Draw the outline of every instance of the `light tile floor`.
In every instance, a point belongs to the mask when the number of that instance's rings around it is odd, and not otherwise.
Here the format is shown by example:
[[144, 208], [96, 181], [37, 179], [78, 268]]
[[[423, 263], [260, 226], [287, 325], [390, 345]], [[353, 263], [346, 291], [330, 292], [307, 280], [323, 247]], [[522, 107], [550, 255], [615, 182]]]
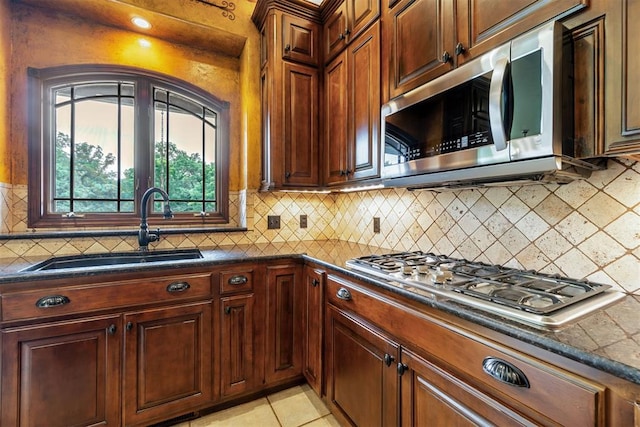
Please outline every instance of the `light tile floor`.
[[179, 424], [173, 427], [249, 427], [253, 426], [260, 427], [339, 427], [340, 425], [332, 415], [321, 400], [309, 386], [305, 384], [281, 391], [253, 401], [211, 414], [202, 417], [191, 421]]

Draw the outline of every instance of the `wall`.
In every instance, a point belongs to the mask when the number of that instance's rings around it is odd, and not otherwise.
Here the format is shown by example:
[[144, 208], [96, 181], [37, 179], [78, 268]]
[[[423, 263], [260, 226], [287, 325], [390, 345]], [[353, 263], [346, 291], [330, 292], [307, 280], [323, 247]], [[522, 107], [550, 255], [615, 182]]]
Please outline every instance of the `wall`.
[[10, 180], [11, 170], [10, 144], [9, 107], [11, 103], [9, 88], [10, 86], [9, 72], [11, 56], [10, 25], [10, 19], [9, 0], [0, 0], [0, 233], [8, 232], [11, 228], [10, 218], [11, 192]]
[[[547, 185], [509, 187], [436, 193], [425, 191], [412, 192], [402, 189], [390, 189], [343, 194], [269, 193], [247, 192], [247, 224], [250, 231], [166, 236], [154, 248], [209, 247], [218, 245], [277, 242], [290, 242], [295, 251], [295, 242], [303, 240], [339, 239], [384, 247], [394, 251], [417, 250], [440, 253], [475, 260], [543, 271], [610, 284], [623, 291], [640, 295], [640, 163], [617, 159], [611, 159], [607, 170], [596, 172], [588, 179], [561, 186]], [[0, 240], [0, 258], [58, 255], [136, 249], [136, 238], [130, 237]], [[267, 230], [267, 215], [281, 215], [281, 230]], [[381, 233], [373, 233], [373, 219], [376, 215], [381, 218]], [[308, 215], [308, 228], [301, 229], [298, 222], [300, 213]]]

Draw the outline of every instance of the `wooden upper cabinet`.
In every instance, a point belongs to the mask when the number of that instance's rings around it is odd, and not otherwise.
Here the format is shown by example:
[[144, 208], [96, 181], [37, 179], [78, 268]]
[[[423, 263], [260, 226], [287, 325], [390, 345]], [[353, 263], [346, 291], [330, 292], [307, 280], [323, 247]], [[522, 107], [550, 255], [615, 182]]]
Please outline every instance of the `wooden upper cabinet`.
[[335, 57], [336, 54], [343, 50], [347, 43], [347, 38], [345, 34], [348, 24], [346, 3], [342, 3], [327, 19], [324, 25], [324, 42], [325, 60], [328, 61]]
[[458, 65], [487, 51], [547, 21], [587, 7], [589, 0], [513, 0], [507, 1], [477, 0], [457, 1], [456, 18], [457, 37], [452, 49], [456, 49]]
[[388, 90], [387, 99], [391, 99], [408, 91], [451, 70], [454, 65], [452, 48], [454, 37], [454, 15], [451, 1], [443, 0], [399, 0], [388, 13], [388, 17], [383, 22], [383, 58], [387, 59], [383, 65], [388, 68], [384, 74], [388, 76]]
[[289, 60], [318, 66], [320, 59], [320, 53], [319, 49], [320, 43], [320, 28], [319, 24], [300, 18], [285, 14], [282, 14], [282, 58]]
[[351, 181], [379, 177], [380, 92], [380, 33], [379, 23], [375, 23], [364, 32], [325, 68], [325, 137], [324, 141], [325, 165], [325, 184], [332, 185]]
[[383, 57], [387, 59], [383, 65], [384, 102], [421, 85], [523, 33], [551, 19], [566, 15], [587, 6], [588, 0], [516, 0], [510, 1], [472, 0], [453, 2], [445, 0], [383, 0]]
[[343, 52], [325, 67], [325, 131], [324, 135], [325, 183], [330, 184], [344, 182], [347, 178], [346, 172], [347, 168], [347, 144], [349, 101], [348, 84], [347, 53]]
[[282, 186], [313, 186], [318, 184], [319, 174], [318, 140], [319, 112], [319, 86], [318, 69], [311, 67], [285, 62], [283, 71], [284, 119], [282, 132], [283, 136], [284, 174], [282, 182]]
[[640, 159], [640, 79], [637, 78], [640, 67], [640, 25], [640, 1], [634, 1], [609, 2], [606, 18], [607, 23], [606, 32], [606, 84], [605, 99], [606, 113], [605, 117], [606, 127], [606, 154], [615, 155], [633, 155], [635, 159]]
[[324, 28], [325, 62], [329, 62], [353, 40], [357, 38], [362, 32], [380, 16], [380, 0], [345, 0], [325, 19]]

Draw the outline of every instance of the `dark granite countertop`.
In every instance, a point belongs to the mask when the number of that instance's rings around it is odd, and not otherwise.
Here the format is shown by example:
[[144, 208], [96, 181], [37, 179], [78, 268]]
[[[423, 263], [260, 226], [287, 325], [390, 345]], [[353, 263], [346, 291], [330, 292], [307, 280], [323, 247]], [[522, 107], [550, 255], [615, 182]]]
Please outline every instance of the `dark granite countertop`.
[[[557, 330], [541, 330], [518, 323], [447, 300], [438, 300], [397, 287], [390, 283], [363, 275], [346, 268], [345, 263], [348, 259], [364, 255], [385, 253], [390, 250], [343, 241], [328, 240], [225, 246], [210, 248], [201, 248], [203, 259], [171, 262], [171, 268], [202, 266], [241, 261], [301, 257], [400, 295], [452, 314], [480, 325], [635, 383], [640, 385], [640, 296], [630, 295], [615, 304]], [[97, 276], [105, 273], [145, 271], [164, 268], [161, 263], [124, 265], [37, 272], [19, 272], [23, 269], [49, 258], [48, 257], [8, 258], [0, 259], [0, 293], [4, 285], [67, 277]]]

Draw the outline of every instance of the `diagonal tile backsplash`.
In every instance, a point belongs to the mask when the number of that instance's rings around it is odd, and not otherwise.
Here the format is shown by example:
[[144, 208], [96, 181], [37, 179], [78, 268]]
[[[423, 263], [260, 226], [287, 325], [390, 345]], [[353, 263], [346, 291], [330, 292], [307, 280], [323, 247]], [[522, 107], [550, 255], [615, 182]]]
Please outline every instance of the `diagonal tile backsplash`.
[[[611, 159], [606, 170], [596, 172], [588, 179], [565, 185], [537, 185], [440, 192], [388, 189], [346, 194], [274, 193], [241, 192], [230, 196], [233, 224], [248, 227], [247, 232], [224, 232], [169, 235], [153, 247], [160, 248], [210, 247], [215, 245], [337, 239], [378, 246], [392, 250], [418, 250], [435, 252], [474, 260], [554, 273], [611, 284], [622, 290], [640, 294], [640, 163], [621, 159]], [[137, 244], [135, 237], [37, 239], [0, 240], [0, 257], [56, 255], [89, 252], [134, 250]], [[26, 229], [26, 188], [10, 188], [0, 186], [0, 219], [3, 232], [25, 233]], [[267, 229], [267, 215], [281, 215], [281, 229]], [[380, 234], [373, 231], [373, 217], [381, 218]], [[300, 228], [301, 214], [308, 215], [308, 228]]]

